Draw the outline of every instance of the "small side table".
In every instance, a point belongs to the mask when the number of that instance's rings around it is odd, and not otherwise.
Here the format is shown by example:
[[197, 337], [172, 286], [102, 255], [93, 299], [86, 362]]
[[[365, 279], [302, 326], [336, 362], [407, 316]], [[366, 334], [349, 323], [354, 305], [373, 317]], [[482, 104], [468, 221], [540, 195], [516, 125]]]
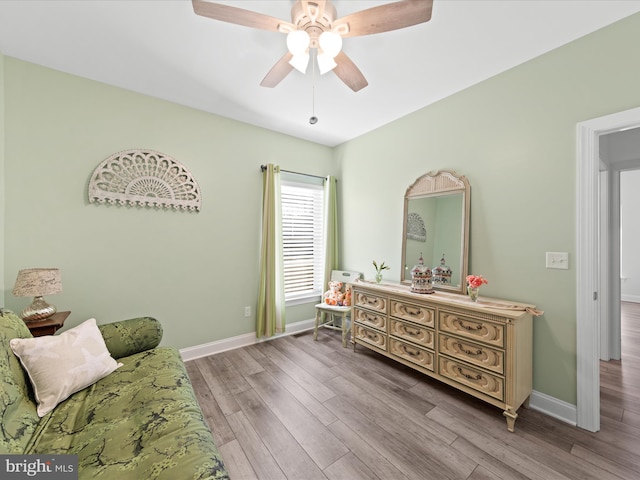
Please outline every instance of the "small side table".
[[42, 321], [31, 322], [26, 324], [34, 337], [37, 337], [47, 335], [52, 335], [63, 326], [66, 319], [70, 314], [70, 311], [65, 311], [61, 312], [57, 312], [47, 319]]

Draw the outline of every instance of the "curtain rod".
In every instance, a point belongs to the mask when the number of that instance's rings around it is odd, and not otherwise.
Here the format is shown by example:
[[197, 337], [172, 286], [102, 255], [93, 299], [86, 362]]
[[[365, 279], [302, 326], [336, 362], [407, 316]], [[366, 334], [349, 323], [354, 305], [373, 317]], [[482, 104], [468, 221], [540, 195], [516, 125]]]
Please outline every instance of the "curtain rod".
[[[297, 172], [281, 169], [280, 168], [280, 172], [282, 172], [300, 175], [312, 177], [322, 179], [326, 179], [326, 177], [315, 175]], [[267, 169], [267, 165], [261, 165], [260, 168], [261, 172], [263, 172]]]

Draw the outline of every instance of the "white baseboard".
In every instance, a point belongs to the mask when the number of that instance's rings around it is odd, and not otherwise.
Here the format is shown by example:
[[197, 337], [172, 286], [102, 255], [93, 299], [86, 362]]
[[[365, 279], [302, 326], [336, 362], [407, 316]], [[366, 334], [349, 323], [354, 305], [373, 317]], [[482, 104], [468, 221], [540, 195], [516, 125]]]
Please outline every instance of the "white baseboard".
[[[241, 335], [204, 344], [196, 346], [181, 349], [180, 353], [184, 361], [195, 360], [195, 359], [254, 344], [314, 329], [315, 319], [310, 319], [286, 325], [286, 333], [276, 335], [268, 338], [256, 338], [255, 332]], [[530, 408], [541, 412], [571, 425], [575, 426], [577, 417], [576, 412], [576, 406], [534, 390], [531, 395], [530, 400]]]
[[573, 426], [576, 426], [577, 420], [576, 406], [545, 394], [534, 390], [531, 395], [530, 400], [530, 408], [541, 412]]
[[627, 302], [640, 303], [640, 296], [636, 295], [626, 294], [622, 294], [621, 296], [621, 300]]
[[286, 332], [267, 338], [257, 338], [255, 332], [240, 335], [196, 346], [180, 349], [180, 353], [183, 361], [187, 361], [250, 345], [294, 334], [313, 329], [315, 324], [315, 319], [310, 319], [286, 325]]

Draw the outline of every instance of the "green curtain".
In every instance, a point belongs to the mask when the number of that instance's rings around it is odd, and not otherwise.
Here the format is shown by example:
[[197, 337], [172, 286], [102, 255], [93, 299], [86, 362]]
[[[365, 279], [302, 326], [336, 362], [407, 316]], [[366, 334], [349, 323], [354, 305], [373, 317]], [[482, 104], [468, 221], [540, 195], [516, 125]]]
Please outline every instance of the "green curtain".
[[339, 269], [338, 238], [337, 189], [337, 179], [332, 176], [328, 176], [324, 183], [324, 250], [325, 254], [324, 281], [325, 289], [330, 279], [331, 271]]
[[257, 337], [269, 337], [285, 331], [285, 316], [282, 234], [282, 221], [280, 191], [280, 168], [269, 163], [263, 173], [263, 196], [262, 229], [259, 296], [258, 300], [256, 333]]

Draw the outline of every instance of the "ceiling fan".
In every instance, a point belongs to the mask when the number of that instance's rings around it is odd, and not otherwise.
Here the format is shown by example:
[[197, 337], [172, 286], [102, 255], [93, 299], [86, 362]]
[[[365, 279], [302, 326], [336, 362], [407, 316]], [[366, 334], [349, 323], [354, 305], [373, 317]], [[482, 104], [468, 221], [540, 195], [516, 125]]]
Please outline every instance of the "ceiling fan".
[[291, 9], [291, 22], [286, 21], [260, 13], [228, 5], [201, 0], [192, 0], [194, 10], [196, 14], [217, 20], [264, 30], [274, 31], [287, 34], [287, 46], [289, 51], [280, 58], [262, 80], [261, 85], [267, 87], [275, 87], [295, 68], [305, 74], [309, 59], [309, 49], [316, 49], [317, 53], [316, 59], [321, 74], [332, 71], [350, 88], [356, 92], [368, 85], [366, 78], [349, 57], [342, 50], [342, 38], [360, 36], [395, 30], [430, 21], [433, 0], [404, 0], [388, 3], [367, 9], [339, 18], [335, 7], [330, 0], [296, 0]]

